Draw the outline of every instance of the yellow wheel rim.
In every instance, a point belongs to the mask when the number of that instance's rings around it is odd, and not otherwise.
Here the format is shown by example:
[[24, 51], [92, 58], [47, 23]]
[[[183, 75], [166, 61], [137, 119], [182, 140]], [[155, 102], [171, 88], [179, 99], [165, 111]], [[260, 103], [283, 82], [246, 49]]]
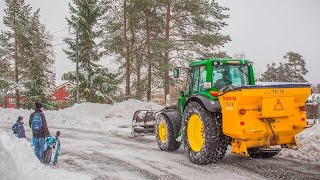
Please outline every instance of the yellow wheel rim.
[[162, 143], [165, 143], [167, 139], [167, 127], [165, 123], [161, 122], [160, 122], [158, 130], [159, 138]]
[[194, 152], [198, 152], [203, 148], [204, 142], [204, 127], [199, 115], [195, 114], [193, 114], [190, 118], [187, 127], [187, 136], [188, 142], [191, 148]]

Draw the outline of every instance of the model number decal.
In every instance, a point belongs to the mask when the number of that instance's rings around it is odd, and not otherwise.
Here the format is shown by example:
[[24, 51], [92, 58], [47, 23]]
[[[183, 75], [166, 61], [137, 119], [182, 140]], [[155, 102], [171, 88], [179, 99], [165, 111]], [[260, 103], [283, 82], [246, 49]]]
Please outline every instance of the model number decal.
[[265, 94], [284, 94], [285, 92], [285, 90], [281, 89], [272, 89], [274, 90], [266, 91]]
[[223, 100], [230, 101], [236, 101], [236, 97], [226, 96], [225, 97], [224, 95]]
[[225, 102], [226, 110], [231, 111], [233, 110], [233, 106], [234, 106], [233, 102]]

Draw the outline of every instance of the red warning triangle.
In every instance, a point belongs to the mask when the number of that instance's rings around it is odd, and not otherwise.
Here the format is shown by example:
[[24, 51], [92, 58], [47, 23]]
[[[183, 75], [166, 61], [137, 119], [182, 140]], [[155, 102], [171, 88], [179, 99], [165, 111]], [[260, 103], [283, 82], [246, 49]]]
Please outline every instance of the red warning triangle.
[[283, 107], [281, 103], [280, 99], [278, 99], [276, 105], [274, 106], [274, 110], [283, 110]]

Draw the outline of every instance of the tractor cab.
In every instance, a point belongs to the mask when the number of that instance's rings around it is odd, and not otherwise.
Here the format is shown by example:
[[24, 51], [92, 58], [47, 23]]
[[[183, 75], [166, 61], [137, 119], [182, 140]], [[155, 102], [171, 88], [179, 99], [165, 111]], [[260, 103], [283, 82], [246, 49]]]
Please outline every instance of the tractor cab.
[[[212, 101], [218, 101], [219, 91], [223, 91], [227, 89], [249, 85], [255, 85], [255, 80], [252, 66], [253, 64], [251, 61], [245, 60], [215, 59], [208, 59], [192, 62], [189, 67], [188, 79], [185, 91], [182, 91], [181, 95], [178, 100], [180, 105], [180, 112], [182, 115], [184, 105], [187, 99], [191, 96], [201, 96], [206, 98]], [[180, 68], [175, 68], [172, 75], [176, 78], [179, 78], [180, 74]]]

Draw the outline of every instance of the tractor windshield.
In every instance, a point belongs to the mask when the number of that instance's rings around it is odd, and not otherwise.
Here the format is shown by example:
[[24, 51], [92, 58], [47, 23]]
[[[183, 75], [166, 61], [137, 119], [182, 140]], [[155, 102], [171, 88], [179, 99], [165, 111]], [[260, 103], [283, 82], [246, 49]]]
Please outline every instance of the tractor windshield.
[[227, 85], [233, 85], [238, 86], [249, 85], [249, 73], [248, 66], [244, 65], [236, 65], [224, 64], [226, 65], [218, 66], [213, 66], [212, 79], [212, 83], [217, 89], [221, 89], [223, 87]]

